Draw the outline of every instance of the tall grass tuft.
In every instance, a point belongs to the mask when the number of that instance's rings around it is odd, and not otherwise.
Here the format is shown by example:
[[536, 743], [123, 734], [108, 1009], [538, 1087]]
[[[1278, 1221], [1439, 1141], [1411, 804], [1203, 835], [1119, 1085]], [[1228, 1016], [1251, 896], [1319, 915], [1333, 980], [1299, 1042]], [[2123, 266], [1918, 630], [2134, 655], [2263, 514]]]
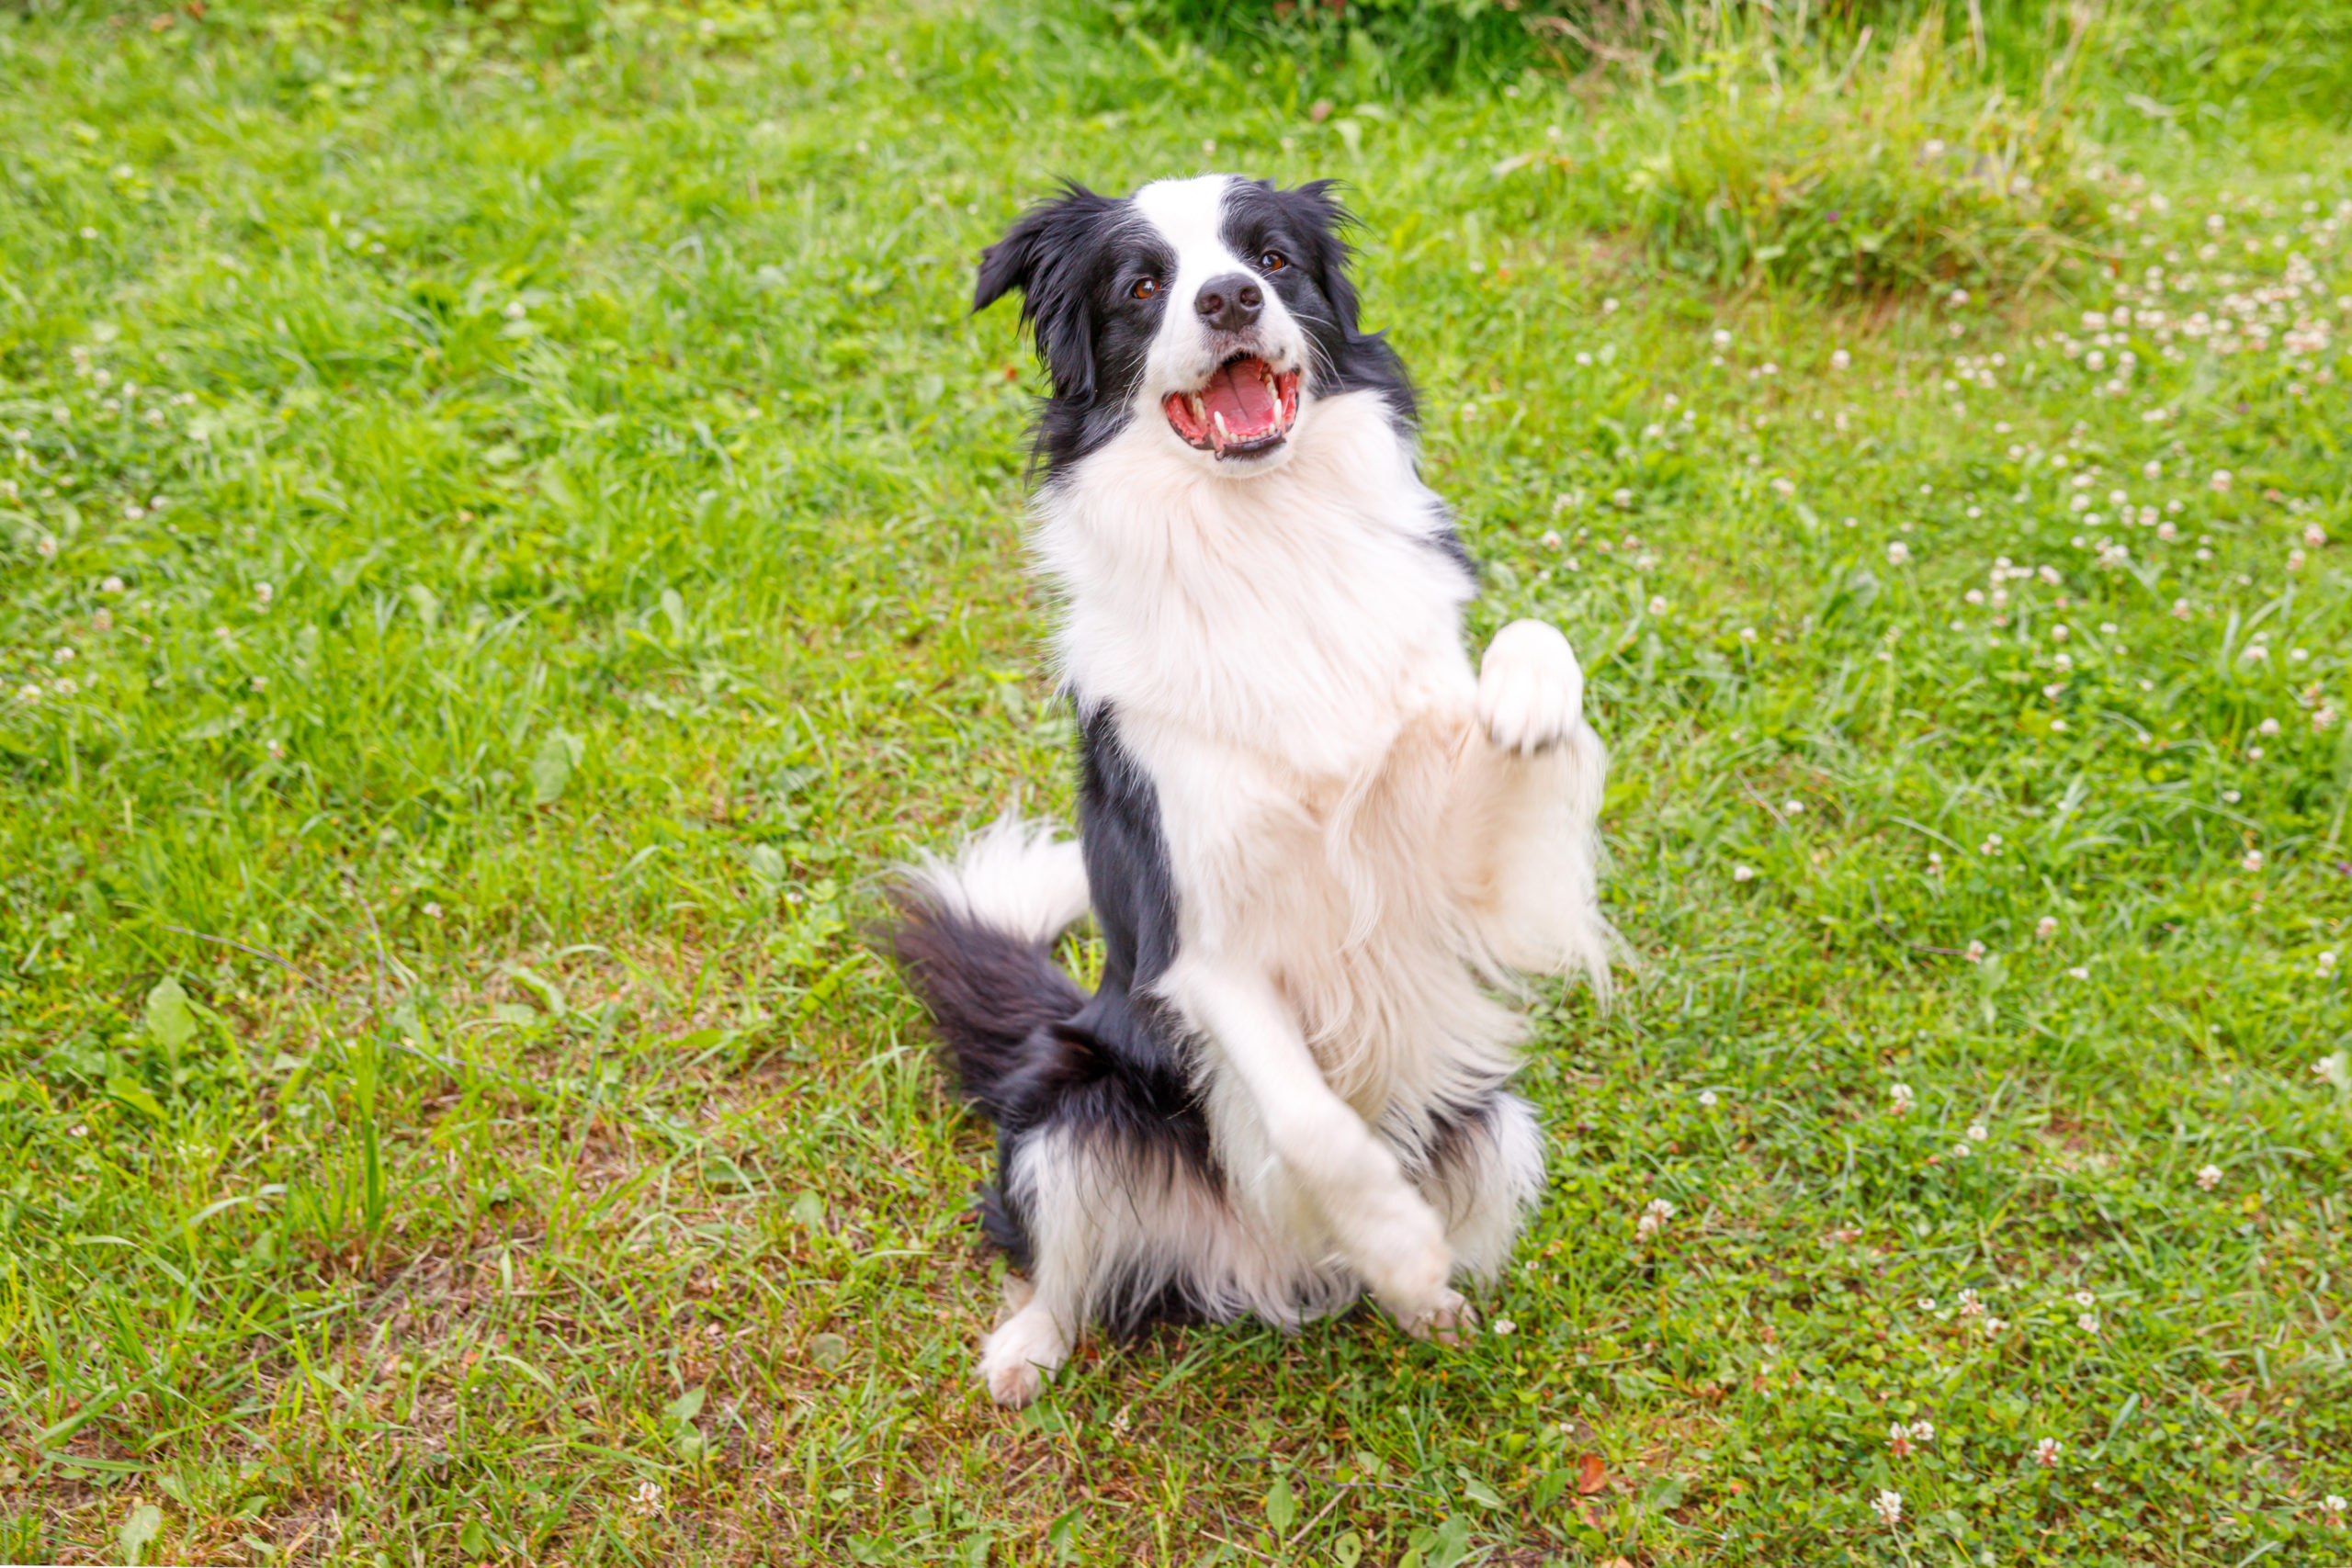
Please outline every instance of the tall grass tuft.
[[1261, 53], [1291, 58], [1319, 77], [1344, 79], [1356, 96], [1411, 94], [1451, 87], [1491, 85], [1529, 66], [1564, 62], [1556, 34], [1539, 26], [1549, 8], [1510, 0], [1124, 0], [1110, 10], [1121, 22], [1152, 33], [1173, 34], [1221, 53]]
[[1836, 296], [1873, 296], [1922, 288], [2015, 292], [2038, 281], [2068, 254], [2094, 249], [2103, 205], [2072, 121], [2062, 71], [2029, 101], [1998, 85], [1975, 83], [1947, 45], [1942, 18], [1930, 16], [1878, 55], [1867, 28], [1843, 55], [1821, 39], [1722, 37], [1661, 85], [1658, 109], [1669, 125], [1656, 152], [1636, 161], [1626, 177], [1633, 226], [1659, 264], [1729, 288], [1769, 281]]

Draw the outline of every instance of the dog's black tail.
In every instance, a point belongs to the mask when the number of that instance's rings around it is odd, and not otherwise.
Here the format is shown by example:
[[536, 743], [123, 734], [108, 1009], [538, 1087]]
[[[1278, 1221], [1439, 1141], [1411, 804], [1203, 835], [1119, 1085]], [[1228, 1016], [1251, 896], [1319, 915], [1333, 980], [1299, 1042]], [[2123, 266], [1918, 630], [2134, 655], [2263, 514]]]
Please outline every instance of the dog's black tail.
[[1056, 1033], [1085, 1003], [1084, 992], [1050, 959], [1049, 945], [1089, 906], [1086, 874], [1078, 843], [1056, 839], [1051, 829], [1007, 818], [970, 838], [952, 863], [931, 856], [907, 870], [897, 897], [899, 918], [891, 934], [896, 959], [934, 1019], [946, 1071], [961, 1097], [1006, 1131], [1017, 1131], [1036, 1118], [1061, 1087], [1084, 1072], [1085, 1046]]

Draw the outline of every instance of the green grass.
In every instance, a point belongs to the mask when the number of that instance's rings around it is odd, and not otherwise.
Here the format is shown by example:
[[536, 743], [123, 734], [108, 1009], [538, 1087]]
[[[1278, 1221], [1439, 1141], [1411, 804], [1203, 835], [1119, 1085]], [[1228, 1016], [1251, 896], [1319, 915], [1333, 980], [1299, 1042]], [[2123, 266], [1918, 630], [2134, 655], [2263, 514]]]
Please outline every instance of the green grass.
[[[2322, 1563], [2352, 1559], [2322, 1499], [2352, 1490], [2352, 1344], [2346, 1338], [2352, 757], [2346, 138], [2312, 122], [2144, 114], [2098, 81], [2084, 89], [2114, 248], [2019, 299], [1894, 296], [1849, 310], [1655, 274], [1625, 227], [1653, 106], [1530, 77], [1498, 94], [1310, 109], [1322, 89], [1283, 64], [1159, 56], [1025, 9], [624, 9], [524, 17], [216, 7], [202, 23], [49, 12], [0, 24], [0, 1551], [10, 1561], [1695, 1563]], [[1059, 173], [1108, 187], [1214, 165], [1353, 182], [1368, 300], [1428, 391], [1427, 462], [1487, 571], [1476, 635], [1530, 613], [1570, 631], [1614, 755], [1608, 900], [1638, 951], [1614, 1010], [1546, 996], [1526, 1075], [1551, 1132], [1553, 1187], [1472, 1348], [1444, 1353], [1361, 1313], [1292, 1337], [1244, 1325], [1083, 1353], [1031, 1413], [996, 1412], [968, 1376], [999, 1274], [963, 1217], [989, 1137], [945, 1103], [905, 991], [855, 938], [890, 858], [1022, 803], [1068, 810], [1070, 725], [1038, 669], [1046, 611], [1019, 556], [1028, 367], [1008, 311], [966, 314], [975, 253]], [[2264, 319], [2265, 340], [2178, 327], [2233, 300]], [[1925, 1420], [1935, 1438], [1898, 1457], [1888, 1427]]]

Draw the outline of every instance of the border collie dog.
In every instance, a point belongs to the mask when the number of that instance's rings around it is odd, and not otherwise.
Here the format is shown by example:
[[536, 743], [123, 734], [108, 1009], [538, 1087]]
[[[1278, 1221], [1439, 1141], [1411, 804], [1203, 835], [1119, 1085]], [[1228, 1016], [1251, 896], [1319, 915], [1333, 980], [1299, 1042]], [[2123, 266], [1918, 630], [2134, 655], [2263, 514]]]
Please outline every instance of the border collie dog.
[[[1532, 619], [1505, 626], [1474, 671], [1461, 626], [1476, 577], [1444, 505], [1418, 477], [1411, 385], [1389, 344], [1360, 329], [1341, 210], [1326, 182], [1292, 187], [1219, 175], [1152, 184], [1121, 200], [1068, 186], [983, 253], [975, 309], [1014, 290], [1052, 384], [1039, 423], [1034, 549], [1058, 595], [1057, 668], [1080, 719], [1080, 835], [1008, 818], [904, 871], [894, 945], [934, 1018], [956, 1088], [999, 1128], [1000, 1181], [981, 1195], [981, 1224], [1017, 1270], [978, 1371], [1000, 1404], [1032, 1401], [1090, 1322], [1125, 1335], [1152, 1321], [1259, 1317], [1289, 1329], [1369, 1293], [1410, 1334], [1451, 1343], [1475, 1326], [1455, 1280], [1496, 1273], [1543, 1184], [1543, 1141], [1528, 1104], [1510, 1091], [1521, 976], [1579, 970], [1602, 988], [1612, 940], [1596, 889], [1605, 750], [1582, 716], [1582, 671], [1563, 634]], [[1102, 942], [1102, 975], [1090, 995], [1054, 964], [1056, 939], [1091, 909]]]

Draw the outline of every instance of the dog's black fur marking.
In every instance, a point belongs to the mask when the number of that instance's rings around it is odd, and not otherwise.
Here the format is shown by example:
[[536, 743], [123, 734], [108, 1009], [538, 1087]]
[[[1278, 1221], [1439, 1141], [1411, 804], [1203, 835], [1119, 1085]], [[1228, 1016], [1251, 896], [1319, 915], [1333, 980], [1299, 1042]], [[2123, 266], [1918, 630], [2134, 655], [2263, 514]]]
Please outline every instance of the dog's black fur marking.
[[[947, 1073], [961, 1097], [998, 1127], [999, 1180], [978, 1195], [980, 1228], [1018, 1269], [1034, 1262], [1026, 1217], [1006, 1178], [1017, 1144], [1048, 1130], [1069, 1129], [1128, 1188], [1193, 1178], [1209, 1192], [1221, 1190], [1206, 1122], [1190, 1085], [1188, 1040], [1169, 1013], [1146, 994], [1175, 956], [1177, 908], [1155, 790], [1120, 743], [1114, 714], [1106, 705], [1085, 715], [1081, 736], [1080, 817], [1082, 847], [1105, 953], [1102, 985], [1090, 998], [1055, 966], [1047, 948], [984, 926], [916, 897], [902, 900], [894, 936], [897, 959], [933, 1013]], [[1172, 1292], [1140, 1300], [1134, 1291], [1114, 1291], [1103, 1314], [1113, 1334], [1129, 1335], [1159, 1320], [1191, 1321], [1196, 1314]]]

